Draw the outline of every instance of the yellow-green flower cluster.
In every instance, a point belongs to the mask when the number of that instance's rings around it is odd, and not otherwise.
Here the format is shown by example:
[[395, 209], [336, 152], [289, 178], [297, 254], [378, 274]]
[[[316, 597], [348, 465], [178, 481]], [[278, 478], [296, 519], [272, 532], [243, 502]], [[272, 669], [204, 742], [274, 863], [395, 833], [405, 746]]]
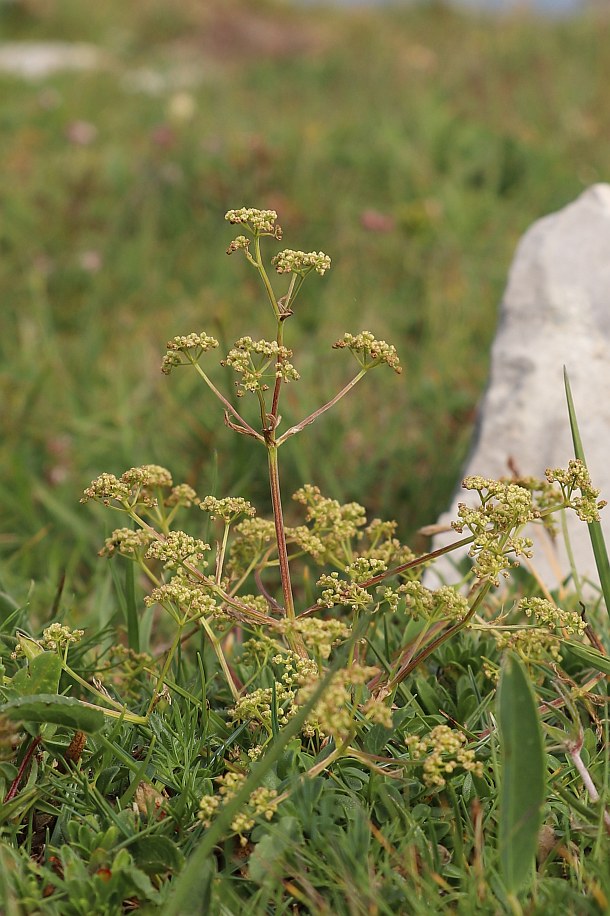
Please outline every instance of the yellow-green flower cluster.
[[296, 545], [302, 551], [317, 560], [321, 560], [325, 552], [325, 546], [324, 541], [307, 526], [304, 525], [287, 528], [285, 532], [287, 543]]
[[266, 614], [269, 612], [269, 608], [267, 600], [263, 595], [240, 594], [239, 599], [240, 604], [244, 605], [261, 614]]
[[[374, 518], [362, 533], [364, 538], [368, 540], [369, 545], [365, 552], [368, 558], [381, 560], [389, 568], [407, 563], [415, 559], [415, 553], [406, 545], [401, 544], [399, 540], [393, 536], [397, 526], [396, 521], [384, 521]], [[402, 575], [419, 575], [420, 571], [415, 570], [411, 573], [406, 572]]]
[[387, 698], [383, 698], [379, 696], [371, 696], [363, 705], [361, 709], [362, 713], [369, 723], [383, 726], [385, 728], [393, 729], [393, 719], [391, 705]]
[[203, 332], [197, 333], [193, 332], [187, 335], [174, 337], [167, 344], [167, 351], [162, 363], [162, 372], [167, 375], [171, 374], [172, 369], [178, 366], [192, 363], [197, 361], [203, 353], [211, 349], [217, 348], [219, 344], [217, 340]]
[[[301, 539], [302, 548], [313, 555], [318, 562], [340, 562], [342, 557], [346, 561], [351, 555], [349, 544], [350, 540], [358, 536], [359, 529], [366, 524], [366, 513], [362, 506], [354, 502], [342, 505], [337, 501], [322, 496], [318, 487], [308, 484], [294, 492], [293, 499], [307, 507], [306, 520], [311, 526], [311, 535], [320, 540], [308, 544], [306, 539]], [[317, 546], [322, 543], [322, 550]]]
[[[587, 522], [599, 521], [599, 511], [607, 504], [605, 500], [598, 500], [600, 490], [593, 487], [588, 470], [582, 461], [578, 459], [571, 459], [567, 469], [558, 468], [546, 470], [546, 477], [550, 484], [554, 482], [559, 484], [566, 503], [573, 509], [581, 520]], [[578, 497], [573, 495], [577, 488], [582, 494]]]
[[164, 505], [168, 507], [173, 507], [180, 506], [188, 509], [194, 505], [199, 505], [200, 501], [195, 490], [189, 484], [181, 484], [172, 488], [171, 492], [165, 500]]
[[[279, 724], [284, 725], [296, 714], [298, 707], [296, 700], [297, 690], [304, 682], [318, 678], [318, 667], [315, 661], [309, 658], [301, 658], [294, 652], [279, 645], [268, 637], [261, 636], [246, 643], [247, 656], [268, 660], [271, 652], [271, 662], [283, 669], [280, 679], [275, 681], [275, 696], [277, 720]], [[232, 712], [232, 720], [237, 721], [245, 721], [252, 720], [261, 724], [271, 733], [273, 695], [273, 687], [256, 689], [239, 698]]]
[[80, 629], [71, 630], [71, 629], [58, 623], [54, 623], [44, 629], [41, 643], [47, 650], [61, 650], [68, 646], [79, 642], [84, 634], [84, 630]]
[[143, 557], [154, 536], [149, 531], [142, 529], [119, 528], [112, 532], [111, 536], [105, 540], [104, 546], [99, 552], [99, 556], [111, 557], [118, 553], [123, 556], [134, 558]]
[[[282, 682], [288, 687], [299, 686], [309, 679], [317, 676], [318, 669], [315, 661], [309, 658], [302, 658], [292, 650], [282, 647], [275, 643], [276, 653], [271, 659], [274, 664], [283, 666]], [[270, 640], [270, 644], [274, 641]]]
[[[262, 687], [255, 690], [251, 690], [237, 701], [232, 711], [231, 716], [233, 721], [255, 721], [271, 730], [272, 717], [273, 689], [269, 687]], [[296, 713], [298, 707], [294, 703], [296, 692], [292, 684], [285, 684], [282, 680], [275, 683], [275, 696], [277, 720], [280, 725], [286, 725]]]
[[548, 631], [533, 626], [514, 631], [502, 631], [495, 635], [496, 644], [499, 650], [510, 650], [515, 651], [526, 661], [546, 661], [550, 659], [555, 662], [561, 662], [560, 640]]
[[226, 253], [230, 255], [236, 251], [243, 250], [248, 253], [251, 240], [245, 236], [241, 235], [232, 240], [227, 249]]
[[99, 501], [108, 507], [113, 502], [118, 502], [122, 508], [132, 508], [139, 503], [149, 508], [157, 505], [156, 493], [158, 489], [172, 486], [172, 478], [169, 470], [157, 465], [145, 465], [140, 467], [132, 468], [122, 474], [120, 478], [108, 473], [104, 473], [91, 482], [90, 486], [86, 488], [80, 501], [84, 503], [91, 499]]
[[363, 368], [368, 369], [384, 363], [391, 367], [396, 373], [401, 374], [402, 368], [395, 347], [382, 340], [377, 340], [370, 331], [363, 331], [356, 335], [347, 333], [332, 345], [336, 348], [341, 349], [345, 348], [349, 349]]
[[213, 496], [206, 496], [200, 503], [200, 508], [209, 514], [211, 518], [221, 517], [227, 524], [231, 523], [241, 516], [253, 517], [257, 512], [250, 502], [240, 497], [228, 497], [219, 499]]
[[256, 236], [265, 235], [271, 235], [280, 240], [282, 233], [280, 227], [275, 225], [277, 218], [277, 212], [274, 210], [266, 210], [242, 207], [237, 209], [231, 209], [225, 215], [225, 220], [234, 225], [243, 225]]
[[318, 606], [330, 608], [337, 606], [349, 607], [354, 611], [366, 609], [372, 604], [373, 600], [367, 591], [354, 582], [339, 578], [339, 573], [335, 571], [330, 574], [323, 574], [316, 584], [323, 590], [317, 601]]
[[[257, 817], [263, 817], [270, 821], [276, 812], [278, 804], [277, 791], [260, 785], [250, 796], [245, 806], [232, 820], [231, 829], [240, 836], [240, 845], [246, 845], [247, 841], [245, 836], [254, 826]], [[242, 787], [246, 779], [246, 774], [228, 772], [216, 779], [220, 787], [218, 795], [203, 796], [200, 802], [199, 811], [199, 818], [205, 826], [209, 827], [213, 818], [221, 805], [236, 795]]]
[[564, 636], [581, 635], [585, 632], [586, 623], [577, 612], [563, 610], [546, 599], [538, 597], [522, 599], [517, 606], [529, 617], [533, 617], [537, 626], [543, 626], [552, 631], [561, 630]]
[[385, 563], [379, 559], [361, 556], [354, 559], [351, 563], [347, 565], [344, 571], [350, 580], [358, 582], [374, 577], [386, 571], [387, 567]]
[[294, 273], [304, 277], [313, 270], [322, 275], [330, 269], [331, 263], [330, 257], [322, 252], [306, 252], [287, 249], [278, 254], [272, 259], [272, 263], [278, 273]]
[[210, 550], [210, 545], [181, 531], [173, 531], [162, 539], [153, 541], [147, 550], [146, 557], [162, 561], [166, 569], [174, 569], [188, 562], [194, 565], [200, 564], [206, 552]]
[[410, 736], [405, 739], [412, 761], [422, 761], [423, 779], [425, 784], [430, 787], [443, 787], [446, 783], [446, 775], [452, 773], [458, 768], [479, 776], [483, 774], [482, 763], [476, 761], [474, 750], [465, 747], [466, 737], [460, 732], [445, 725], [438, 725], [425, 737]]
[[452, 527], [460, 533], [466, 528], [475, 536], [468, 554], [474, 559], [473, 569], [477, 578], [488, 578], [498, 586], [500, 574], [506, 576], [509, 568], [518, 564], [508, 559], [508, 555], [531, 557], [531, 539], [518, 537], [517, 533], [525, 524], [539, 516], [533, 506], [531, 493], [524, 488], [512, 483], [471, 475], [463, 481], [463, 488], [477, 491], [482, 505], [473, 508], [461, 502], [458, 507], [459, 522], [452, 522]]
[[464, 619], [468, 613], [469, 607], [467, 599], [450, 586], [443, 586], [435, 590], [428, 589], [420, 581], [409, 581], [399, 586], [397, 592], [404, 600], [406, 609], [414, 619], [422, 617], [427, 620], [443, 619], [458, 622]]
[[231, 574], [236, 574], [245, 569], [264, 554], [275, 541], [276, 534], [273, 520], [260, 518], [247, 518], [240, 522], [233, 530], [233, 538], [230, 549], [230, 557], [228, 568]]
[[289, 360], [293, 351], [274, 341], [261, 340], [255, 341], [248, 335], [239, 339], [221, 363], [224, 366], [232, 368], [242, 378], [237, 383], [237, 395], [242, 396], [247, 391], [252, 392], [268, 390], [269, 386], [264, 379], [281, 379], [285, 382], [294, 381], [300, 378], [299, 374]]
[[332, 648], [347, 638], [350, 633], [350, 629], [342, 620], [312, 618], [298, 618], [293, 621], [283, 620], [280, 630], [285, 633], [298, 633], [311, 653], [323, 659], [328, 659]]
[[553, 535], [557, 533], [558, 527], [553, 516], [548, 510], [560, 508], [561, 497], [556, 486], [547, 480], [529, 476], [511, 478], [502, 482], [509, 482], [525, 489], [531, 493], [533, 510], [536, 516], [540, 515], [542, 523], [549, 533]]
[[198, 617], [203, 616], [216, 616], [219, 609], [212, 595], [203, 588], [188, 583], [179, 577], [173, 577], [171, 581], [155, 588], [150, 594], [144, 598], [144, 603], [149, 607], [157, 603], [170, 611], [175, 610]]
[[[308, 717], [309, 730], [317, 731], [321, 736], [333, 735], [337, 743], [346, 739], [352, 729], [360, 698], [366, 693], [366, 683], [378, 673], [378, 669], [371, 666], [366, 666], [354, 663], [349, 667], [336, 672], [324, 693]], [[317, 687], [317, 680], [312, 679], [299, 691], [298, 702], [304, 705]], [[367, 707], [369, 721], [373, 721], [372, 717], [379, 715], [378, 704], [371, 704]], [[387, 716], [382, 715], [382, 724], [387, 721]]]

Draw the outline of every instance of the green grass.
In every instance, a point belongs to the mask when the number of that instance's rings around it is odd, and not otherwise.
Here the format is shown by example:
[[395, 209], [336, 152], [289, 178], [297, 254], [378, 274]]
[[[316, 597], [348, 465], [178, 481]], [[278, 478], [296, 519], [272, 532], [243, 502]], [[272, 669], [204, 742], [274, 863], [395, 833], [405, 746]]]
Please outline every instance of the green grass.
[[[87, 681], [99, 675], [135, 715], [145, 715], [154, 689], [140, 661], [113, 654], [117, 639], [148, 653], [175, 635], [168, 621], [142, 606], [142, 582], [96, 555], [114, 520], [77, 500], [96, 475], [157, 462], [204, 494], [243, 495], [269, 514], [265, 453], [224, 427], [218, 406], [193, 373], [160, 374], [166, 339], [195, 330], [215, 335], [225, 350], [241, 334], [266, 335], [266, 306], [248, 264], [222, 254], [235, 233], [222, 219], [227, 209], [244, 205], [277, 208], [288, 246], [330, 253], [333, 270], [305, 287], [286, 332], [303, 380], [287, 388], [282, 406], [284, 429], [326, 401], [350, 378], [349, 355], [330, 350], [338, 335], [367, 328], [398, 347], [404, 374], [381, 371], [281, 451], [284, 495], [309, 481], [340, 502], [358, 500], [372, 517], [397, 518], [400, 538], [423, 550], [417, 528], [436, 520], [459, 477], [486, 377], [498, 306], [516, 242], [532, 221], [570, 201], [585, 187], [610, 175], [607, 137], [610, 21], [600, 16], [559, 23], [522, 17], [474, 18], [433, 5], [379, 12], [297, 11], [279, 0], [172, 4], [168, 0], [0, 4], [0, 28], [3, 38], [95, 42], [110, 55], [106, 70], [79, 75], [59, 74], [35, 84], [0, 74], [0, 507], [0, 635], [7, 673], [14, 677], [21, 663], [10, 660], [16, 626], [36, 637], [51, 620], [86, 629], [85, 641], [69, 651], [70, 670]], [[199, 802], [231, 766], [248, 769], [252, 731], [227, 716], [232, 701], [209, 643], [198, 637], [177, 654], [168, 674], [172, 705], [162, 699], [146, 726], [117, 720], [89, 736], [81, 768], [58, 767], [73, 733], [65, 722], [46, 730], [40, 755], [25, 736], [16, 759], [0, 763], [3, 799], [31, 747], [33, 756], [15, 797], [1, 806], [0, 895], [9, 916], [32, 912], [118, 914], [135, 903], [152, 911], [194, 899], [191, 912], [365, 914], [490, 913], [603, 912], [610, 897], [602, 808], [590, 802], [566, 753], [547, 746], [545, 823], [555, 839], [526, 896], [515, 902], [503, 874], [497, 840], [507, 828], [498, 807], [504, 748], [494, 730], [493, 682], [484, 664], [501, 658], [493, 636], [484, 631], [465, 632], [441, 647], [398, 687], [393, 729], [362, 727], [357, 736], [363, 752], [388, 759], [391, 777], [348, 757], [309, 781], [301, 776], [330, 752], [320, 741], [288, 741], [252, 778], [289, 796], [271, 822], [259, 819], [243, 851], [234, 836], [220, 830], [201, 870], [183, 867], [211, 838], [197, 818]], [[546, 662], [529, 664], [539, 703], [555, 701], [569, 679], [587, 688], [578, 708], [584, 731], [583, 759], [602, 795], [609, 782], [605, 685], [586, 682], [603, 663], [588, 651], [562, 653], [561, 689]], [[405, 758], [403, 738], [455, 720], [466, 728], [485, 767], [481, 778], [458, 772], [445, 790], [431, 790]], [[403, 611], [375, 619], [366, 635], [377, 664], [390, 667], [411, 623]], [[236, 652], [235, 664], [242, 680], [269, 687], [278, 674], [268, 661], [254, 668]], [[88, 146], [69, 141], [70, 125], [83, 120], [97, 131]], [[143, 783], [161, 793], [160, 810], [148, 810], [136, 794]], [[165, 85], [151, 93], [135, 89], [151, 69], [164, 75]], [[80, 696], [77, 679], [64, 670], [59, 690]], [[212, 378], [228, 392], [233, 380], [217, 365]], [[313, 581], [305, 571], [298, 598], [311, 600]], [[503, 609], [491, 598], [481, 612], [488, 622]], [[604, 643], [608, 626], [594, 608], [591, 617]], [[302, 521], [287, 499], [288, 524]]]
[[[607, 22], [585, 20], [560, 24], [525, 19], [479, 20], [440, 10], [382, 13], [295, 13], [268, 3], [247, 18], [282, 24], [271, 44], [249, 50], [227, 14], [222, 55], [212, 53], [220, 31], [188, 4], [168, 32], [163, 3], [143, 4], [138, 18], [123, 4], [103, 4], [83, 17], [81, 4], [62, 3], [56, 8], [2, 7], [6, 36], [95, 40], [108, 47], [115, 61], [109, 72], [55, 76], [37, 85], [2, 76], [0, 195], [2, 202], [0, 285], [2, 300], [2, 562], [5, 579], [44, 578], [41, 560], [89, 573], [97, 521], [75, 504], [79, 491], [93, 475], [155, 460], [194, 482], [209, 481], [217, 448], [220, 490], [244, 493], [262, 506], [268, 496], [258, 468], [247, 462], [229, 431], [217, 435], [217, 418], [191, 379], [170, 390], [157, 368], [165, 337], [203, 327], [230, 342], [239, 330], [260, 331], [259, 294], [247, 274], [219, 256], [231, 236], [218, 220], [231, 205], [275, 205], [284, 226], [304, 249], [324, 244], [335, 263], [326, 283], [304, 295], [290, 333], [329, 353], [323, 372], [300, 364], [307, 385], [292, 393], [294, 417], [324, 401], [345, 375], [327, 347], [341, 332], [368, 327], [396, 344], [406, 369], [399, 387], [381, 379], [302, 439], [297, 452], [286, 449], [285, 490], [311, 479], [339, 498], [358, 498], [374, 514], [398, 518], [404, 537], [433, 520], [448, 500], [467, 448], [477, 399], [484, 386], [498, 305], [516, 240], [533, 220], [572, 199], [587, 183], [607, 177]], [[143, 66], [167, 69], [194, 58], [202, 68], [201, 82], [190, 90], [197, 106], [192, 120], [178, 124], [167, 117], [173, 91], [152, 95], [126, 89], [126, 73]], [[65, 130], [77, 119], [94, 123], [98, 137], [89, 147], [68, 143]], [[377, 233], [362, 228], [361, 214], [371, 208], [394, 219], [393, 231]], [[304, 27], [311, 46], [307, 52], [282, 52]], [[88, 250], [98, 252], [103, 265], [97, 274], [82, 268], [81, 259]]]

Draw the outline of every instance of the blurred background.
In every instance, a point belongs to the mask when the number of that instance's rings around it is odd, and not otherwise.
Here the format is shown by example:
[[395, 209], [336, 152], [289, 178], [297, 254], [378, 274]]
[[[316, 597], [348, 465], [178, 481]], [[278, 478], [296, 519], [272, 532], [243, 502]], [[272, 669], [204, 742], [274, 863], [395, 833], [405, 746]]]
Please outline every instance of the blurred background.
[[[283, 247], [323, 250], [334, 259], [330, 274], [308, 280], [287, 331], [303, 381], [286, 390], [284, 423], [296, 421], [332, 396], [353, 371], [348, 355], [330, 349], [337, 335], [366, 328], [396, 345], [405, 370], [399, 378], [386, 369], [370, 374], [354, 395], [283, 448], [283, 487], [290, 521], [296, 518], [288, 496], [306, 480], [339, 500], [359, 500], [373, 516], [397, 518], [401, 537], [417, 544], [416, 529], [437, 519], [458, 480], [487, 373], [499, 302], [516, 242], [533, 220], [568, 203], [590, 184], [610, 178], [610, 21], [607, 4], [544, 0], [529, 5], [465, 0], [460, 3], [294, 3], [278, 0], [103, 0], [0, 0], [0, 591], [6, 608], [30, 598], [33, 613], [49, 616], [61, 581], [76, 613], [96, 609], [110, 588], [106, 563], [95, 554], [120, 517], [77, 501], [92, 477], [143, 463], [160, 463], [204, 494], [246, 495], [263, 511], [268, 507], [265, 455], [223, 426], [220, 408], [193, 373], [160, 374], [167, 338], [203, 328], [228, 348], [242, 334], [269, 336], [269, 316], [254, 273], [241, 258], [223, 253], [234, 233], [222, 217], [231, 206], [275, 208], [284, 231]], [[211, 354], [212, 377], [229, 392], [232, 382]]]

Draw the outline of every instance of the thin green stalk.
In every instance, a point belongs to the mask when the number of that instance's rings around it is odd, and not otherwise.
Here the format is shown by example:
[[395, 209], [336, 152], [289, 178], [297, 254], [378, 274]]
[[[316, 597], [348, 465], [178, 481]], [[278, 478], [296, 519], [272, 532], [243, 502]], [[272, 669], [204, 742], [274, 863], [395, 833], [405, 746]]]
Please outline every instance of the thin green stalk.
[[561, 529], [567, 556], [577, 597], [580, 603], [584, 605], [581, 581], [577, 568], [566, 519], [566, 510], [561, 510]]
[[222, 578], [222, 574], [226, 552], [230, 527], [230, 522], [225, 522], [223, 537], [216, 559], [216, 584], [220, 587]]
[[65, 662], [62, 662], [62, 666], [66, 673], [84, 688], [104, 702], [109, 704], [119, 711], [125, 711], [124, 705], [116, 701], [90, 684], [78, 674]]
[[177, 630], [158, 678], [147, 710], [146, 717], [148, 719], [153, 711], [165, 682], [165, 677], [171, 665], [175, 653], [181, 639], [182, 627]]
[[290, 437], [300, 432], [307, 426], [313, 423], [320, 416], [332, 407], [350, 391], [363, 377], [366, 373], [367, 369], [362, 369], [349, 383], [330, 400], [299, 423], [289, 429], [276, 441], [277, 448]]
[[206, 633], [211, 643], [232, 694], [235, 701], [239, 699], [239, 691], [234, 681], [222, 649], [220, 641], [215, 634], [205, 617], [201, 617], [200, 622]]
[[211, 390], [223, 404], [228, 412], [233, 415], [243, 429], [244, 433], [260, 441], [264, 441], [263, 437], [248, 424], [225, 396], [219, 391], [200, 366], [195, 360], [191, 359], [191, 362], [201, 377]]
[[279, 320], [281, 315], [279, 307], [272, 287], [262, 260], [260, 245], [260, 238], [257, 234], [254, 239], [255, 247], [255, 257], [256, 265], [264, 285], [270, 302], [277, 320]]

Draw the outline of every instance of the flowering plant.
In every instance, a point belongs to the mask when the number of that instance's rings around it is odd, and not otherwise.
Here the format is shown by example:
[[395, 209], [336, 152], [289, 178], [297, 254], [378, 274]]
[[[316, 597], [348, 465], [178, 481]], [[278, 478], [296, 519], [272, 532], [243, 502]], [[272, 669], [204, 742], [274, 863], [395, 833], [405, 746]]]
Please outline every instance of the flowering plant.
[[[362, 739], [374, 725], [393, 730], [398, 687], [436, 651], [465, 627], [489, 628], [499, 647], [515, 650], [527, 661], [558, 660], [561, 640], [584, 632], [586, 624], [577, 613], [559, 608], [551, 598], [525, 600], [515, 607], [515, 624], [505, 625], [503, 614], [491, 619], [483, 613], [484, 600], [521, 557], [531, 557], [531, 540], [523, 536], [523, 527], [533, 522], [548, 524], [552, 514], [568, 507], [590, 522], [603, 506], [582, 462], [573, 459], [566, 470], [549, 470], [545, 481], [468, 478], [463, 487], [478, 495], [479, 507], [462, 504], [453, 527], [462, 537], [449, 546], [418, 557], [396, 538], [396, 523], [368, 518], [358, 503], [341, 504], [307, 483], [293, 495], [304, 515], [295, 526], [286, 522], [281, 490], [279, 456], [282, 445], [314, 422], [354, 388], [372, 368], [385, 365], [399, 375], [402, 370], [395, 347], [367, 330], [343, 335], [333, 346], [351, 353], [359, 368], [339, 392], [308, 416], [285, 428], [280, 410], [285, 386], [300, 381], [286, 329], [304, 280], [313, 273], [323, 276], [332, 264], [324, 252], [282, 251], [270, 260], [280, 278], [288, 277], [287, 290], [277, 295], [262, 256], [262, 241], [282, 238], [275, 211], [244, 208], [229, 211], [225, 218], [244, 232], [228, 245], [227, 254], [241, 252], [260, 277], [275, 331], [270, 339], [239, 338], [220, 363], [235, 375], [235, 393], [243, 408], [217, 387], [203, 363], [220, 343], [204, 331], [174, 337], [168, 344], [161, 370], [166, 374], [190, 365], [221, 404], [226, 426], [266, 451], [272, 519], [260, 518], [251, 504], [240, 497], [199, 496], [188, 484], [174, 485], [169, 470], [152, 465], [129, 469], [119, 477], [104, 473], [87, 487], [82, 501], [94, 499], [126, 516], [136, 528], [121, 526], [108, 538], [101, 554], [133, 561], [153, 587], [144, 604], [164, 608], [176, 629], [147, 709], [150, 716], [167, 685], [166, 680], [178, 648], [197, 632], [204, 632], [230, 695], [230, 721], [247, 724], [250, 737], [243, 750], [242, 767], [263, 755], [278, 733], [310, 698], [339, 645], [349, 646], [345, 662], [335, 673], [323, 697], [313, 704], [301, 728], [302, 740], [319, 749], [330, 741], [331, 750], [309, 770], [310, 777], [328, 768], [338, 758], [350, 756], [375, 769], [384, 768], [363, 750]], [[437, 725], [427, 734], [403, 734], [402, 763], [418, 769], [429, 788], [443, 786], [455, 768], [483, 775], [474, 745], [463, 730]], [[468, 545], [472, 568], [458, 587], [429, 588], [421, 579], [422, 571], [441, 554]], [[380, 667], [379, 640], [398, 610], [410, 620], [402, 647]], [[201, 511], [217, 526], [213, 544], [174, 528], [179, 511]], [[270, 819], [278, 808], [278, 797], [268, 794], [252, 808]], [[221, 799], [214, 792], [202, 800], [201, 819], [208, 824]], [[218, 776], [222, 797], [230, 797], [241, 783], [225, 772]], [[250, 813], [233, 822], [243, 841], [254, 820]], [[317, 594], [311, 600], [311, 568], [318, 567]], [[486, 670], [493, 682], [498, 666], [489, 660]], [[264, 672], [263, 683], [255, 687], [256, 672]]]

